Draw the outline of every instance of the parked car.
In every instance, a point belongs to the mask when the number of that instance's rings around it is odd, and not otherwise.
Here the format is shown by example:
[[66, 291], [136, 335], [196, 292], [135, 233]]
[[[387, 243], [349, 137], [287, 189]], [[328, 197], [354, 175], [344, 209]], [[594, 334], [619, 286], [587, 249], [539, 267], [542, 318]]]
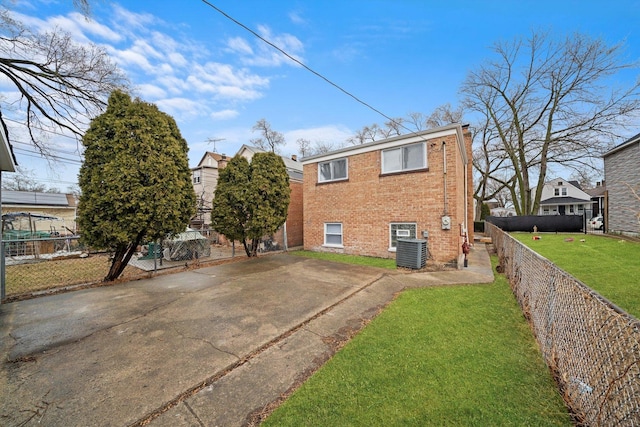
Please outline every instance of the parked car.
[[603, 228], [603, 217], [600, 215], [597, 216], [590, 219], [589, 224], [591, 225], [592, 229], [602, 230]]

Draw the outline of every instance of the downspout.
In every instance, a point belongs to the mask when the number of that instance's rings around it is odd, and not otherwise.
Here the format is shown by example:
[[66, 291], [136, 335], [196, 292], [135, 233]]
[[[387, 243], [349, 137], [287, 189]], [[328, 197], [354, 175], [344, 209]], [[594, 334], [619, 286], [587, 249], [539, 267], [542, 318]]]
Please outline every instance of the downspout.
[[447, 181], [447, 165], [446, 146], [446, 142], [442, 140], [443, 160], [443, 177], [444, 199], [444, 210], [443, 215], [447, 215], [448, 213], [448, 204]]

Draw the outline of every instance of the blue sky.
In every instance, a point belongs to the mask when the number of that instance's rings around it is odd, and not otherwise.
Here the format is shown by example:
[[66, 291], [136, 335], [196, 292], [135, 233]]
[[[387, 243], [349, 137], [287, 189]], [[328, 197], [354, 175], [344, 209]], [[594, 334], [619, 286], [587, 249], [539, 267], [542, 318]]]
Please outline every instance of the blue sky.
[[[91, 41], [105, 47], [136, 87], [136, 95], [173, 116], [190, 147], [190, 163], [193, 167], [207, 150], [214, 150], [208, 139], [224, 139], [216, 143], [216, 151], [231, 155], [257, 135], [250, 129], [262, 117], [285, 136], [287, 143], [281, 154], [295, 154], [298, 137], [339, 145], [364, 126], [387, 120], [288, 59], [200, 0], [166, 1], [131, 0], [116, 2], [92, 0], [92, 18], [87, 21], [72, 5], [72, 0], [18, 0], [6, 3], [19, 19], [36, 28], [49, 29], [56, 26], [70, 32], [78, 42]], [[499, 40], [509, 40], [540, 29], [559, 35], [580, 31], [613, 43], [626, 41], [628, 60], [640, 60], [640, 1], [445, 1], [299, 1], [211, 0], [212, 4], [283, 49], [319, 73], [388, 116], [401, 118], [414, 111], [428, 114], [441, 104], [459, 105], [459, 88], [468, 72], [491, 57], [490, 45]], [[64, 160], [50, 165], [26, 152], [30, 148], [16, 143], [18, 164], [35, 172], [39, 180], [63, 190], [76, 181], [80, 157], [73, 139], [51, 135], [50, 142]], [[0, 93], [11, 100], [11, 87], [0, 80]], [[625, 79], [639, 78], [637, 72], [626, 74]]]

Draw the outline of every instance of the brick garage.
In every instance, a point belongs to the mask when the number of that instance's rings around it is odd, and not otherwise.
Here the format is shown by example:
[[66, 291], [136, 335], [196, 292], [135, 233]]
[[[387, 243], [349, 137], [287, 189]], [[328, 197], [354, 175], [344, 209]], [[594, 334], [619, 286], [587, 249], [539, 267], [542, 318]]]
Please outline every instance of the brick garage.
[[[473, 217], [471, 166], [471, 136], [466, 127], [456, 124], [423, 132], [401, 136], [347, 148], [304, 159], [304, 246], [307, 250], [330, 251], [395, 259], [394, 237], [423, 237], [423, 232], [428, 232], [428, 243], [430, 258], [438, 262], [459, 262], [462, 257], [463, 233], [468, 229], [469, 241], [473, 241], [472, 221]], [[450, 230], [444, 230], [442, 226], [443, 215], [450, 218]]]

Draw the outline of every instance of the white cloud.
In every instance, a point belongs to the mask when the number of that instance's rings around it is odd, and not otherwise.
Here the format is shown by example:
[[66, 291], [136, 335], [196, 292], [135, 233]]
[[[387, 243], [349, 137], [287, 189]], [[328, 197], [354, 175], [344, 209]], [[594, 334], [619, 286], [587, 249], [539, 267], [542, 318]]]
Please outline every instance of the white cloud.
[[186, 98], [177, 97], [175, 98], [167, 98], [159, 100], [155, 102], [159, 109], [173, 116], [187, 117], [192, 116], [194, 117], [199, 115], [203, 107], [199, 102]]
[[135, 13], [123, 8], [119, 5], [115, 4], [113, 6], [114, 13], [113, 22], [118, 23], [118, 26], [123, 29], [133, 30], [137, 28], [142, 29], [155, 24], [161, 21], [153, 15], [148, 13]]
[[336, 149], [341, 147], [349, 137], [353, 136], [354, 132], [345, 126], [341, 125], [327, 125], [323, 126], [291, 130], [284, 133], [286, 144], [282, 151], [288, 153], [297, 153], [298, 149], [296, 141], [301, 138], [311, 141], [312, 145], [315, 143], [324, 143], [333, 145]]
[[[285, 64], [292, 65], [296, 65], [296, 63], [273, 47], [260, 40], [256, 40], [254, 49], [244, 38], [237, 37], [227, 40], [227, 51], [239, 55], [240, 59], [243, 64], [251, 66], [272, 67], [276, 67]], [[292, 57], [302, 62], [302, 57], [301, 55], [304, 51], [304, 45], [298, 38], [288, 33], [284, 33], [279, 35], [273, 34], [268, 26], [260, 25], [258, 31], [262, 37], [281, 49]]]
[[141, 84], [136, 87], [138, 93], [139, 91], [141, 99], [158, 99], [163, 98], [167, 96], [167, 92], [162, 88], [156, 85], [150, 84], [144, 83], [146, 84]]
[[307, 23], [306, 19], [302, 17], [301, 13], [296, 11], [291, 11], [288, 16], [292, 23], [299, 25], [303, 25]]
[[235, 110], [226, 109], [221, 111], [211, 112], [210, 117], [214, 120], [219, 121], [232, 119], [238, 116], [239, 112]]
[[236, 53], [247, 55], [253, 55], [253, 51], [248, 42], [244, 39], [240, 37], [235, 37], [227, 40], [228, 51], [229, 50]]

